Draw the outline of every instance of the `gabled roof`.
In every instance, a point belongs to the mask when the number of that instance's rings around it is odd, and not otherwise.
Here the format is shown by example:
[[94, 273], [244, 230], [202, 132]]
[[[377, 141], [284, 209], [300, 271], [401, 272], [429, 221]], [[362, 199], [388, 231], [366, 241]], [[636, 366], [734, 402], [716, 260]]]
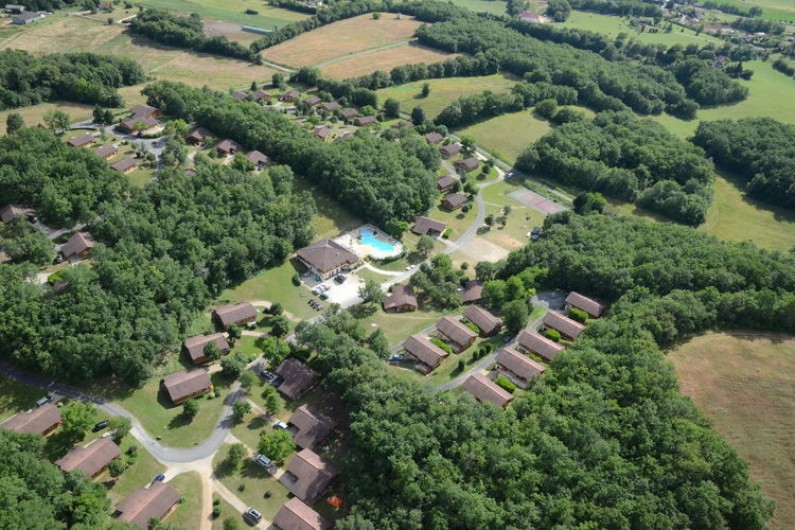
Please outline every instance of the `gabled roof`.
[[306, 98], [303, 101], [305, 104], [313, 106], [321, 102], [322, 101], [319, 97], [315, 96], [310, 96]]
[[248, 160], [255, 164], [260, 164], [267, 165], [271, 162], [270, 158], [266, 155], [257, 150], [254, 150], [247, 153]]
[[141, 123], [144, 125], [143, 130], [145, 130], [160, 125], [156, 118], [152, 117], [137, 116], [133, 116], [125, 119], [120, 122], [121, 126], [131, 131], [136, 128], [136, 124]]
[[571, 291], [564, 302], [576, 308], [583, 310], [589, 315], [596, 317], [599, 317], [604, 310], [605, 306], [590, 298], [576, 292]]
[[131, 117], [141, 117], [148, 118], [160, 113], [159, 109], [145, 104], [141, 104], [136, 106], [131, 109]]
[[322, 494], [334, 478], [338, 475], [338, 471], [331, 465], [322, 461], [318, 455], [309, 449], [303, 449], [288, 464], [286, 471], [296, 477], [296, 481], [285, 485], [293, 494], [308, 504], [313, 504]]
[[441, 190], [445, 190], [450, 188], [456, 183], [456, 178], [450, 175], [440, 177], [437, 181], [437, 188]]
[[445, 223], [424, 216], [420, 216], [415, 219], [415, 224], [411, 229], [412, 232], [419, 235], [426, 235], [431, 231], [442, 233], [446, 228]]
[[118, 149], [115, 145], [109, 144], [108, 145], [104, 145], [95, 150], [95, 154], [103, 158], [109, 157], [116, 153]]
[[475, 302], [479, 301], [482, 297], [483, 283], [476, 280], [466, 282], [463, 286], [462, 296], [462, 300], [464, 303]]
[[193, 395], [208, 389], [213, 385], [207, 373], [202, 368], [190, 371], [181, 371], [169, 374], [163, 378], [163, 385], [173, 403], [177, 403]]
[[327, 530], [331, 528], [331, 524], [297, 497], [293, 497], [284, 504], [277, 513], [273, 522], [280, 530]]
[[179, 502], [180, 496], [178, 492], [163, 482], [155, 482], [148, 487], [142, 487], [135, 491], [117, 506], [116, 510], [120, 513], [118, 520], [138, 525], [143, 529], [147, 529], [149, 520], [153, 518], [161, 519]]
[[424, 364], [434, 368], [449, 354], [431, 342], [426, 338], [420, 335], [413, 335], [404, 341], [403, 346], [404, 350], [411, 355]]
[[428, 144], [435, 144], [441, 142], [444, 138], [444, 136], [436, 132], [432, 132], [425, 135], [424, 137]]
[[297, 98], [300, 94], [297, 90], [290, 90], [282, 95], [282, 99], [293, 99]]
[[187, 139], [192, 139], [197, 141], [201, 141], [205, 138], [213, 136], [213, 133], [207, 129], [203, 127], [198, 127], [186, 136]]
[[0, 221], [5, 224], [10, 223], [15, 217], [20, 216], [26, 216], [30, 210], [20, 206], [9, 204], [11, 205], [6, 205], [0, 208]]
[[500, 320], [487, 310], [477, 305], [472, 305], [464, 312], [464, 317], [479, 328], [481, 332], [487, 335], [494, 333], [500, 328], [501, 324]]
[[234, 90], [231, 95], [236, 99], [240, 101], [243, 101], [248, 99], [248, 95], [244, 92], [238, 90]]
[[215, 316], [224, 328], [240, 323], [250, 321], [257, 318], [257, 310], [249, 303], [238, 303], [236, 304], [231, 304], [218, 307], [213, 310]]
[[86, 145], [95, 141], [94, 137], [91, 133], [87, 133], [70, 139], [67, 143], [73, 147], [80, 147]]
[[443, 335], [458, 346], [465, 346], [471, 343], [478, 335], [458, 320], [448, 316], [447, 316], [440, 319], [436, 325], [437, 330]]
[[200, 335], [188, 338], [184, 341], [183, 345], [188, 355], [194, 363], [205, 359], [204, 349], [208, 343], [213, 342], [216, 344], [220, 351], [229, 350], [229, 344], [223, 332], [210, 335]]
[[322, 139], [326, 139], [330, 134], [332, 130], [325, 126], [320, 126], [315, 129], [313, 133], [314, 136]]
[[216, 145], [216, 150], [224, 152], [239, 151], [244, 150], [242, 146], [236, 142], [230, 139], [224, 139]]
[[111, 163], [111, 168], [117, 171], [124, 172], [136, 166], [137, 163], [135, 159], [131, 157], [127, 157], [112, 164]]
[[468, 197], [462, 193], [450, 193], [444, 197], [442, 201], [448, 208], [452, 209], [456, 209], [464, 205], [468, 201]]
[[359, 126], [364, 126], [372, 124], [377, 122], [377, 121], [376, 117], [372, 116], [364, 116], [362, 117], [356, 118], [354, 121], [354, 125]]
[[359, 261], [358, 256], [351, 251], [334, 241], [329, 239], [324, 239], [296, 251], [298, 257], [317, 271], [321, 273], [326, 273], [337, 269], [345, 265], [353, 265]]
[[585, 329], [584, 325], [554, 311], [550, 311], [544, 318], [544, 325], [558, 331], [562, 334], [575, 340]]
[[505, 407], [514, 398], [511, 394], [497, 385], [482, 374], [476, 374], [471, 376], [462, 384], [462, 388], [473, 395], [479, 402], [489, 402], [501, 407]]
[[463, 147], [457, 143], [451, 143], [440, 148], [440, 153], [444, 156], [449, 157], [459, 153]]
[[111, 460], [119, 457], [121, 453], [118, 445], [110, 438], [99, 438], [86, 447], [76, 446], [63, 457], [55, 462], [64, 472], [68, 472], [76, 470], [81, 471], [89, 477], [93, 477], [108, 465]]
[[496, 363], [517, 376], [521, 379], [529, 381], [532, 377], [542, 374], [546, 369], [544, 366], [534, 361], [528, 357], [511, 348], [503, 348], [497, 354], [496, 359]]
[[338, 102], [334, 101], [324, 103], [320, 108], [325, 111], [331, 112], [337, 110], [341, 108], [341, 106]]
[[418, 308], [418, 302], [412, 287], [408, 285], [393, 285], [391, 292], [384, 301], [383, 306], [385, 310], [393, 309], [407, 305], [413, 306], [414, 308]]
[[471, 171], [477, 168], [480, 164], [480, 160], [476, 157], [470, 157], [454, 162], [454, 166], [458, 168], [464, 169], [467, 171]]
[[35, 434], [42, 435], [61, 422], [62, 420], [60, 411], [57, 406], [52, 403], [47, 403], [35, 409], [21, 412], [12, 417], [2, 424], [2, 428], [11, 431], [21, 434]]
[[94, 247], [94, 240], [92, 235], [87, 232], [78, 232], [73, 234], [61, 248], [61, 252], [65, 258], [80, 254]]
[[252, 95], [254, 101], [258, 101], [270, 99], [271, 95], [267, 92], [263, 90], [259, 89], [255, 91], [254, 91]]
[[354, 117], [358, 115], [359, 113], [360, 112], [356, 109], [352, 108], [345, 108], [340, 112], [340, 116], [346, 119], [349, 119]]
[[308, 449], [312, 449], [318, 444], [327, 438], [336, 427], [336, 423], [310, 406], [305, 404], [295, 410], [289, 421], [289, 423], [295, 426], [299, 431], [294, 438], [295, 443], [302, 448]]
[[297, 399], [317, 382], [319, 378], [319, 374], [297, 359], [290, 357], [281, 362], [274, 371], [285, 380], [278, 388], [280, 392], [290, 399]]
[[527, 331], [522, 331], [518, 337], [518, 343], [520, 347], [526, 350], [537, 354], [546, 359], [551, 361], [559, 353], [564, 349], [564, 346], [536, 333], [532, 333]]

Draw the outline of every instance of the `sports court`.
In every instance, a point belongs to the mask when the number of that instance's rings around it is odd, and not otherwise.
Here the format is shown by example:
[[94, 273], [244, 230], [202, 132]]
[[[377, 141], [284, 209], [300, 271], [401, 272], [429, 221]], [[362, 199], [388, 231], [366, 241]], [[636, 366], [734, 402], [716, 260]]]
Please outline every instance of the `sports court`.
[[567, 208], [532, 191], [525, 189], [521, 189], [509, 193], [508, 196], [537, 211], [543, 214], [551, 214], [563, 211]]

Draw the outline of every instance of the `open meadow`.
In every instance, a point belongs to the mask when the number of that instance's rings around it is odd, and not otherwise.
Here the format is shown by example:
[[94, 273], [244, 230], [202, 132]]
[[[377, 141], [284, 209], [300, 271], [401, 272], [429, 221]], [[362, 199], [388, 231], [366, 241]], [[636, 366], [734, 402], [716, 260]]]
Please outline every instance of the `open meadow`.
[[751, 477], [760, 483], [763, 493], [777, 501], [779, 505], [770, 526], [776, 528], [795, 528], [795, 493], [792, 487], [795, 482], [795, 446], [792, 442], [795, 431], [795, 338], [780, 335], [743, 334], [711, 334], [695, 338], [668, 355], [674, 365], [683, 393], [691, 398], [718, 431], [749, 465]]
[[380, 50], [374, 50], [370, 52], [362, 52], [354, 56], [344, 58], [334, 62], [325, 67], [321, 68], [321, 72], [324, 76], [340, 80], [364, 75], [379, 70], [389, 72], [392, 68], [408, 64], [441, 62], [457, 55], [440, 51], [413, 43], [407, 44]]
[[497, 157], [512, 165], [520, 153], [529, 145], [551, 130], [551, 124], [547, 121], [536, 117], [531, 110], [522, 110], [486, 120], [455, 131], [458, 136], [469, 136], [475, 139], [478, 144]]
[[[720, 45], [724, 42], [703, 32], [698, 36], [694, 30], [675, 25], [670, 33], [661, 30], [655, 33], [650, 32], [647, 30], [642, 32], [630, 25], [628, 18], [594, 13], [584, 11], [572, 10], [568, 19], [564, 22], [555, 26], [591, 31], [614, 38], [621, 33], [627, 34], [629, 39], [633, 39], [645, 44], [663, 44], [667, 46], [678, 44], [685, 46], [692, 44], [703, 46], [710, 43]], [[661, 26], [668, 26], [664, 21]]]
[[[273, 29], [309, 17], [307, 14], [270, 6], [266, 3], [259, 0], [140, 0], [140, 5], [162, 9], [185, 15], [197, 12], [202, 18], [218, 20], [269, 29]], [[247, 14], [245, 10], [253, 10], [258, 14]]]

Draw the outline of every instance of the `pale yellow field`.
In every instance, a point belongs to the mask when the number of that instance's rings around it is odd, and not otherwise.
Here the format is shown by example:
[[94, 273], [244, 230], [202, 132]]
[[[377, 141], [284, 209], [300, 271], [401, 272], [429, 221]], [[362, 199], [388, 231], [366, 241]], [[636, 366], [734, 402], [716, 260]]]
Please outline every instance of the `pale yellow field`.
[[321, 71], [324, 76], [336, 79], [343, 79], [360, 76], [379, 70], [389, 72], [392, 68], [403, 65], [423, 62], [429, 64], [443, 61], [457, 55], [439, 51], [419, 45], [411, 44], [360, 55], [335, 62]]

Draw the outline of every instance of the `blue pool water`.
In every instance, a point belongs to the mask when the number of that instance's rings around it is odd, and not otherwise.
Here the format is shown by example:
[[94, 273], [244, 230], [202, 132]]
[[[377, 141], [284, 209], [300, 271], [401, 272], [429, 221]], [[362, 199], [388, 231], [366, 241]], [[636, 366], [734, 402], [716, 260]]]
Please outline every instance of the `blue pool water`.
[[395, 251], [395, 247], [390, 243], [379, 240], [372, 230], [364, 230], [360, 232], [360, 240], [362, 244], [369, 246], [379, 251], [388, 253]]

